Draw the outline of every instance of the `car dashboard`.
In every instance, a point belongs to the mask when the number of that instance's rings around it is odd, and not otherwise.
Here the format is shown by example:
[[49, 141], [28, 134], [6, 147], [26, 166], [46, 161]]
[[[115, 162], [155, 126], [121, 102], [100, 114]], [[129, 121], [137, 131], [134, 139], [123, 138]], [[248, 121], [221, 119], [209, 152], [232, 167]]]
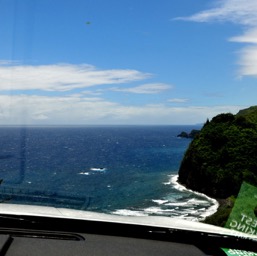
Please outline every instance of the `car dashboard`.
[[[5, 209], [3, 204], [0, 215], [0, 255], [20, 256], [27, 255], [46, 255], [50, 256], [55, 255], [93, 255], [97, 256], [104, 255], [143, 255], [172, 255], [181, 256], [187, 255], [191, 256], [202, 255], [226, 255], [221, 248], [231, 248], [237, 250], [241, 250], [257, 252], [257, 243], [255, 239], [250, 239], [246, 236], [233, 235], [230, 231], [222, 232], [227, 229], [213, 227], [213, 231], [209, 230], [212, 226], [196, 222], [194, 225], [201, 227], [198, 230], [194, 228], [186, 228], [180, 225], [185, 221], [179, 221], [171, 218], [159, 217], [137, 217], [139, 218], [113, 216], [105, 214], [89, 213], [81, 211], [51, 208], [24, 206], [9, 206]], [[12, 215], [9, 207], [16, 209], [16, 213]]]

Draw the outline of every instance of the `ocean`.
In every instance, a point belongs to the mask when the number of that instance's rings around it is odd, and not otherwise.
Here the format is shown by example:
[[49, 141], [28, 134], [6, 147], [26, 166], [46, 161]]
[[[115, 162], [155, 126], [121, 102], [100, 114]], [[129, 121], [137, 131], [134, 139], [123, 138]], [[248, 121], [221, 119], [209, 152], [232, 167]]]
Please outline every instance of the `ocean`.
[[193, 129], [200, 129], [196, 126], [93, 126], [77, 127], [73, 126], [59, 127], [47, 127], [0, 127], [0, 178], [2, 182], [0, 186], [0, 201], [6, 203], [18, 203], [53, 206], [130, 216], [145, 216], [152, 215], [176, 217], [197, 221], [215, 212], [217, 208], [217, 201], [206, 196], [189, 190], [177, 183], [178, 170], [184, 154], [191, 140], [177, 137], [180, 132], [184, 131], [189, 132]]

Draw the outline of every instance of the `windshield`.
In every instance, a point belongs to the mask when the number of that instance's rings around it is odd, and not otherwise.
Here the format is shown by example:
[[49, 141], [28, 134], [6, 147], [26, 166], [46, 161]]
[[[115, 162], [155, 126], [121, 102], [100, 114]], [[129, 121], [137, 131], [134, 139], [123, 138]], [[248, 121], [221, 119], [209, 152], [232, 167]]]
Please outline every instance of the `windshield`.
[[[256, 33], [257, 5], [255, 1], [232, 0], [216, 1], [190, 0], [108, 0], [1, 0], [0, 5], [0, 168], [0, 195], [2, 204], [17, 204], [50, 206], [112, 214], [116, 216], [163, 216], [198, 222], [205, 222], [252, 234], [256, 233], [256, 197], [249, 198], [246, 193], [250, 188], [253, 196], [257, 185], [256, 145], [257, 133], [256, 88], [257, 62]], [[238, 217], [231, 216], [240, 191], [250, 202], [251, 212], [240, 212], [240, 204], [237, 208]]]

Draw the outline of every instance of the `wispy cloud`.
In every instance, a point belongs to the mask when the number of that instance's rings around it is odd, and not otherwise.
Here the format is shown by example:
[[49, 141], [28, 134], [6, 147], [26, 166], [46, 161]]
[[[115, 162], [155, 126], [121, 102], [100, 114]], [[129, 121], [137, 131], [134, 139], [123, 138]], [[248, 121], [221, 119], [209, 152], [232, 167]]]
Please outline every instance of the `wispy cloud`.
[[181, 20], [200, 22], [231, 22], [235, 24], [241, 25], [244, 31], [242, 35], [236, 36], [229, 39], [231, 41], [241, 43], [247, 43], [252, 45], [247, 45], [243, 47], [242, 51], [240, 51], [239, 62], [238, 62], [241, 67], [239, 71], [239, 76], [257, 76], [257, 1], [253, 0], [248, 1], [244, 0], [220, 0], [215, 2], [215, 6], [207, 10], [200, 12], [188, 17], [180, 17], [176, 19]]
[[74, 89], [91, 87], [98, 85], [121, 84], [145, 79], [150, 77], [152, 75], [135, 70], [121, 69], [100, 70], [93, 66], [89, 65], [76, 65], [68, 64], [46, 65], [33, 66], [25, 65], [3, 65], [7, 62], [0, 64], [0, 90], [32, 90], [55, 91], [69, 91]]
[[169, 99], [168, 102], [175, 103], [184, 103], [189, 101], [189, 99], [183, 98], [171, 98], [173, 99]]
[[256, 28], [251, 29], [247, 30], [244, 34], [240, 36], [236, 36], [229, 39], [229, 41], [234, 42], [244, 43], [257, 44], [257, 22], [256, 24]]
[[207, 92], [203, 94], [205, 97], [214, 98], [223, 98], [224, 96], [225, 95], [221, 92]]
[[133, 87], [128, 88], [124, 88], [116, 87], [110, 88], [110, 90], [118, 92], [123, 92], [139, 94], [156, 94], [170, 89], [174, 87], [172, 86], [167, 84], [161, 83], [151, 83], [149, 84], [145, 84]]
[[253, 46], [245, 47], [241, 52], [239, 62], [241, 66], [240, 75], [243, 76], [243, 75], [248, 76], [252, 76], [256, 77], [257, 75], [257, 45]]
[[[69, 64], [49, 65], [31, 66], [3, 61], [0, 65], [0, 91], [4, 94], [0, 95], [0, 122], [2, 125], [39, 124], [79, 124], [83, 125], [90, 124], [186, 124], [203, 122], [207, 119], [219, 113], [228, 111], [235, 112], [241, 108], [237, 106], [189, 107], [176, 107], [164, 104], [151, 104], [127, 105], [117, 100], [104, 98], [106, 90], [139, 94], [155, 94], [165, 92], [173, 88], [173, 86], [165, 83], [150, 83], [132, 87], [133, 82], [151, 78], [150, 74], [140, 72], [136, 70], [100, 70], [93, 66], [89, 65], [73, 65]], [[171, 99], [170, 102], [184, 102], [188, 99]], [[129, 89], [127, 86], [121, 87], [121, 83], [131, 83]], [[91, 88], [98, 85], [110, 85], [105, 88], [101, 87]], [[63, 92], [61, 93], [43, 93], [38, 91]], [[74, 89], [82, 89], [78, 91]]]
[[133, 106], [115, 102], [109, 101], [99, 97], [92, 98], [84, 97], [80, 95], [74, 95], [63, 97], [57, 96], [21, 95], [0, 95], [0, 124], [13, 124], [17, 125], [22, 124], [79, 124], [83, 125], [90, 124], [192, 124], [205, 122], [207, 118], [211, 118], [217, 114], [229, 112], [235, 113], [244, 106], [205, 106], [199, 107], [195, 106], [181, 107], [173, 107], [163, 104], [147, 104], [140, 106]]
[[257, 13], [257, 2], [254, 0], [249, 1], [243, 0], [217, 0], [212, 8], [200, 12], [188, 17], [180, 17], [176, 19], [195, 21], [198, 22], [220, 21], [222, 22], [227, 21], [248, 26], [256, 26], [257, 18], [256, 11]]

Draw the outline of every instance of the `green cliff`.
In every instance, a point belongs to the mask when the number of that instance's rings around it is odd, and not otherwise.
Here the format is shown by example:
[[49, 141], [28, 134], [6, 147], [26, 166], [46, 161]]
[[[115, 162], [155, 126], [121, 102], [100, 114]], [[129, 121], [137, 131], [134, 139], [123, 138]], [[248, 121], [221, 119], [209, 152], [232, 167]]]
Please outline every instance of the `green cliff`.
[[236, 196], [243, 181], [257, 186], [257, 105], [240, 111], [235, 115], [229, 113], [225, 114], [221, 114], [215, 117], [210, 121], [208, 120], [203, 127], [200, 132], [192, 141], [182, 161], [179, 171], [179, 182], [189, 188], [219, 199], [224, 199], [232, 196]]

